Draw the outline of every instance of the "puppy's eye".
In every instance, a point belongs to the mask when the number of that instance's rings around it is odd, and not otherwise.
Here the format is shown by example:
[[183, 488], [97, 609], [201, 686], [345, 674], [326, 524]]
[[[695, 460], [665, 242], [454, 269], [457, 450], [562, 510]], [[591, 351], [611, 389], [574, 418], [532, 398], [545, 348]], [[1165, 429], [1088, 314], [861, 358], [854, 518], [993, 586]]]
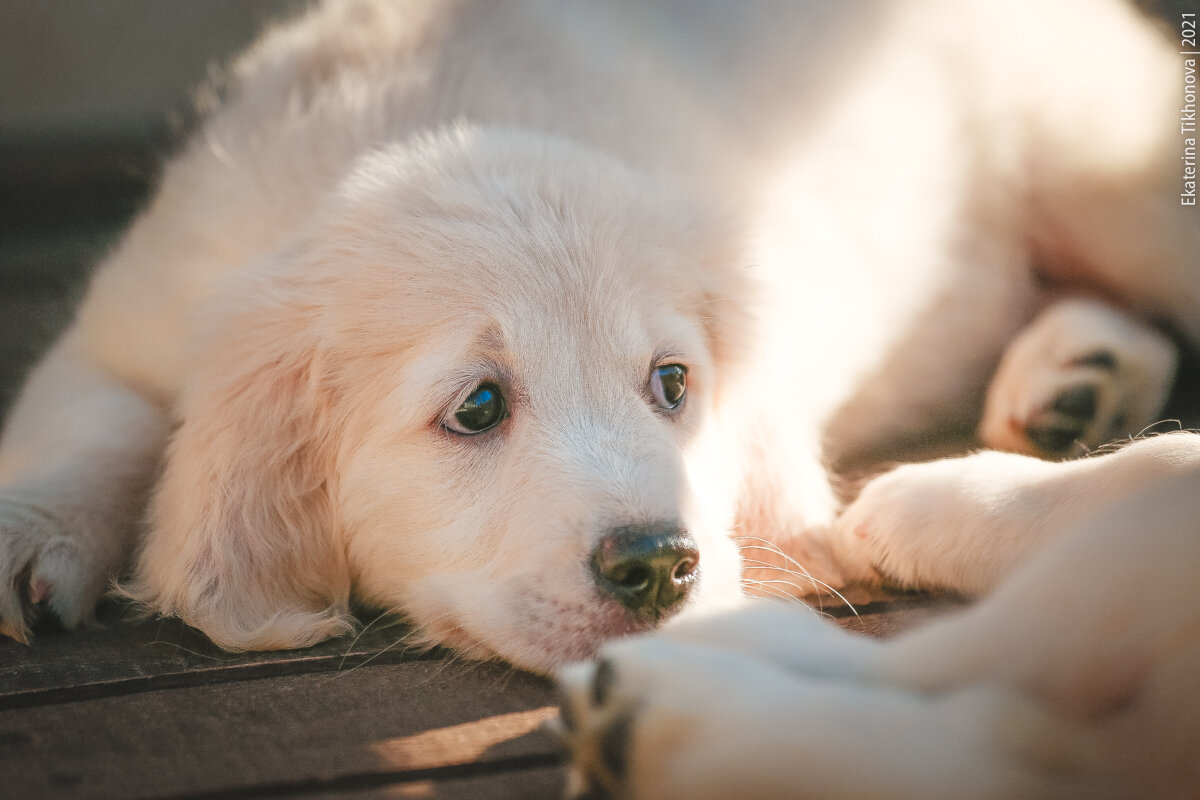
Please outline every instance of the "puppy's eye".
[[686, 379], [687, 371], [686, 367], [676, 364], [670, 364], [655, 367], [651, 374], [650, 381], [650, 389], [654, 399], [658, 406], [666, 410], [674, 410], [680, 407], [686, 394]]
[[503, 395], [497, 384], [486, 382], [477, 387], [453, 413], [444, 420], [444, 425], [452, 431], [468, 435], [480, 433], [495, 427], [505, 418], [507, 410]]

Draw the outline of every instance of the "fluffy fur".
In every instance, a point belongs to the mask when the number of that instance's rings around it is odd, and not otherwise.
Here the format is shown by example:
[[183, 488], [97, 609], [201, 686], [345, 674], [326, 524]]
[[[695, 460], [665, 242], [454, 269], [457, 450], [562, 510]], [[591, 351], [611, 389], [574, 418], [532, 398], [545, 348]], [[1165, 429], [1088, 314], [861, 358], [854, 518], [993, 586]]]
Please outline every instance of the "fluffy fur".
[[[99, 269], [74, 324], [28, 381], [0, 445], [0, 627], [22, 640], [38, 607], [73, 625], [87, 617], [104, 585], [137, 552], [123, 591], [161, 613], [179, 616], [228, 649], [303, 647], [349, 628], [351, 602], [404, 614], [428, 641], [542, 670], [594, 655], [605, 640], [649, 627], [595, 589], [588, 561], [606, 530], [657, 523], [689, 530], [700, 552], [701, 576], [688, 604], [699, 609], [737, 596], [742, 585], [734, 538], [763, 539], [807, 567], [813, 586], [873, 578], [878, 567], [900, 579], [972, 590], [996, 582], [955, 566], [931, 571], [893, 560], [901, 548], [835, 523], [839, 502], [830, 474], [885, 461], [931, 431], [983, 425], [987, 444], [1038, 453], [1067, 433], [1093, 445], [1139, 429], [1158, 415], [1175, 370], [1175, 346], [1158, 329], [1200, 340], [1196, 221], [1175, 205], [1174, 65], [1158, 34], [1126, 6], [1110, 1], [760, 3], [343, 0], [272, 31], [232, 68], [225, 99], [166, 169], [154, 200]], [[450, 433], [442, 423], [484, 381], [502, 385], [511, 415], [498, 429], [471, 438]], [[676, 414], [654, 407], [650, 372], [670, 362], [688, 367], [688, 400]], [[1033, 419], [1082, 381], [1098, 408], [1046, 421]], [[957, 539], [966, 511], [935, 519], [926, 535]], [[746, 579], [773, 579], [779, 554], [762, 558]], [[1032, 322], [1020, 350], [1000, 364], [1007, 344]]]
[[[801, 608], [768, 601], [670, 624], [663, 633], [607, 646], [601, 668], [581, 664], [564, 670], [563, 732], [572, 756], [570, 798], [590, 789], [623, 798], [1075, 798], [1194, 797], [1200, 777], [1200, 691], [1194, 678], [1200, 669], [1199, 618], [1192, 603], [1200, 546], [1197, 530], [1200, 436], [1178, 433], [1145, 439], [1110, 455], [1057, 464], [996, 452], [902, 468], [871, 488], [847, 513], [846, 529], [886, 537], [880, 569], [916, 583], [937, 583], [947, 576], [966, 576], [972, 589], [1001, 585], [974, 607], [885, 642], [852, 636]], [[946, 519], [960, 526], [946, 535]]]

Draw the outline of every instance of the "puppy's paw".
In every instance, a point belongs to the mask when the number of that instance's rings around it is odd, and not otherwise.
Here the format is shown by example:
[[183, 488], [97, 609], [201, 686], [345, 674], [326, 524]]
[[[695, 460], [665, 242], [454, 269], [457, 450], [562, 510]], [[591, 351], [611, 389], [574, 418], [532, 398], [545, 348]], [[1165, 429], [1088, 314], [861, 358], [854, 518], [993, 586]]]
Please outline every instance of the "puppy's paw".
[[73, 628], [90, 617], [104, 587], [105, 571], [88, 550], [74, 537], [54, 514], [40, 506], [9, 497], [0, 496], [0, 633], [27, 644], [30, 640], [31, 627], [42, 612], [49, 611], [67, 628]]
[[[770, 690], [781, 674], [750, 656], [688, 645], [653, 636], [612, 644], [597, 663], [573, 665], [560, 672], [561, 706], [557, 729], [569, 756], [566, 798], [686, 798], [690, 800], [739, 796], [746, 789], [745, 774], [754, 771], [750, 728], [758, 722], [769, 728]], [[773, 679], [764, 684], [759, 673], [766, 671]]]
[[656, 800], [750, 797], [796, 797], [802, 780], [812, 796], [865, 796], [844, 788], [844, 770], [828, 768], [861, 740], [864, 723], [853, 714], [875, 708], [871, 698], [859, 696], [877, 673], [879, 644], [849, 635], [812, 614], [764, 600], [738, 610], [667, 627], [664, 632], [609, 644], [598, 663], [573, 665], [560, 672], [561, 714], [555, 725], [569, 755], [567, 798], [652, 798]]
[[[559, 677], [561, 695], [559, 716], [551, 727], [566, 749], [569, 762], [565, 798], [573, 799], [635, 796], [628, 784], [628, 767], [631, 754], [631, 734], [636, 716], [642, 711], [637, 691], [628, 696], [629, 686], [621, 686], [615, 698], [616, 668], [612, 660], [604, 659], [593, 664], [575, 664], [561, 671]], [[622, 670], [622, 680], [628, 680], [628, 675]]]
[[989, 389], [979, 436], [991, 448], [1052, 458], [1080, 455], [1111, 440], [1135, 435], [1157, 421], [1172, 387], [1178, 360], [1177, 348], [1164, 334], [1097, 300], [1074, 299], [1057, 302], [1040, 315], [1008, 347]]
[[885, 579], [904, 586], [947, 589], [975, 594], [988, 590], [1043, 540], [1042, 529], [1053, 522], [1054, 512], [1035, 488], [1065, 465], [1011, 453], [984, 451], [968, 456], [902, 466], [871, 481], [837, 521], [835, 539], [840, 558], [849, 563], [869, 564]]
[[885, 671], [854, 669], [850, 674], [818, 676], [780, 668], [749, 653], [690, 645], [656, 635], [610, 644], [599, 663], [574, 665], [560, 672], [561, 714], [555, 725], [568, 753], [567, 799], [724, 800], [731, 798], [1062, 797], [1061, 771], [1080, 755], [1061, 722], [1013, 691], [972, 684], [946, 692], [910, 689]]
[[776, 599], [744, 599], [739, 603], [723, 608], [685, 612], [655, 633], [655, 639], [680, 645], [735, 652], [794, 673], [811, 677], [852, 677], [873, 662], [880, 643], [867, 637], [849, 636], [834, 623], [803, 603]]

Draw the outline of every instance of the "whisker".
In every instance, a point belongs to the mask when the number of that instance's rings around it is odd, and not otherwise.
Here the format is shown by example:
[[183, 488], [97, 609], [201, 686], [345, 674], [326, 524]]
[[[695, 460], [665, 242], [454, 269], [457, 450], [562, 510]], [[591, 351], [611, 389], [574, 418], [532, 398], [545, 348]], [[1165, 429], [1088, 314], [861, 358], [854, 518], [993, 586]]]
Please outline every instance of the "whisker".
[[753, 589], [761, 592], [765, 595], [773, 596], [792, 603], [804, 603], [798, 597], [772, 585], [768, 585], [772, 582], [757, 581], [752, 579], [743, 579], [742, 583], [743, 587]]
[[813, 577], [805, 567], [786, 553], [774, 543], [760, 537], [746, 536], [733, 537], [735, 541], [740, 540], [759, 542], [759, 545], [739, 545], [740, 549], [747, 550], [758, 549], [777, 554], [801, 571], [815, 586], [819, 586], [825, 589], [836, 597], [857, 617], [859, 616], [857, 611], [851, 603], [839, 592], [828, 584]]
[[750, 597], [757, 599], [785, 602], [789, 599], [786, 595], [758, 587], [749, 586], [743, 587], [743, 591]]
[[765, 561], [755, 559], [743, 558], [743, 564], [760, 569], [765, 569], [775, 571], [794, 576], [810, 583], [812, 582], [812, 576], [807, 574]]
[[160, 639], [156, 639], [145, 643], [141, 647], [164, 645], [173, 647], [192, 656], [207, 659], [211, 661], [218, 662], [227, 660], [221, 656], [215, 656], [191, 649], [177, 643]]
[[487, 661], [472, 657], [456, 649], [449, 652], [449, 656], [441, 661], [440, 665], [423, 681], [416, 685], [422, 685], [431, 682], [441, 676], [452, 666], [461, 668], [459, 672], [455, 673], [455, 677], [461, 677], [481, 667]]
[[[809, 574], [799, 572], [767, 562], [754, 559], [743, 559], [743, 563], [756, 570], [777, 572], [798, 578], [813, 587], [819, 587], [830, 588], [825, 584], [815, 579]], [[787, 585], [794, 586], [799, 594], [808, 594], [802, 586], [786, 580]], [[822, 595], [818, 592], [815, 596], [818, 610], [822, 609]], [[829, 589], [833, 594], [838, 594], [835, 590]], [[850, 604], [842, 598], [849, 607]]]
[[339, 673], [343, 667], [348, 656], [365, 633], [374, 625], [390, 613], [390, 611], [386, 610], [381, 612], [378, 616], [365, 625], [355, 636], [353, 640], [348, 645], [339, 664], [338, 669]]
[[[410, 639], [421, 634], [421, 629], [418, 627], [414, 627], [391, 644], [366, 658], [365, 660], [344, 672], [340, 671], [332, 677], [337, 678], [352, 673], [356, 670], [367, 665], [374, 660]], [[450, 615], [448, 611], [438, 617], [434, 618], [431, 622], [436, 622], [441, 619]], [[385, 613], [398, 613], [398, 609], [394, 609]], [[420, 645], [414, 644], [409, 647], [415, 647]], [[343, 657], [343, 661], [348, 655]]]
[[799, 591], [802, 587], [792, 581], [784, 579], [743, 579], [743, 581], [748, 581], [763, 585], [778, 585], [790, 587]]

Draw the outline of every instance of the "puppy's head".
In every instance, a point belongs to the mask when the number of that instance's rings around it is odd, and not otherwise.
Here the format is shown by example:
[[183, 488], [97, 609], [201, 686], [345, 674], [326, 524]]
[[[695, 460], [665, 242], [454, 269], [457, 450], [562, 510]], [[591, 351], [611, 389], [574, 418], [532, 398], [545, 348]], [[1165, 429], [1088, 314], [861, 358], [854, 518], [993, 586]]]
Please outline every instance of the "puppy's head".
[[349, 598], [406, 615], [429, 643], [443, 643], [477, 656], [497, 655], [535, 670], [589, 656], [607, 638], [647, 629], [686, 606], [738, 591], [738, 561], [727, 535], [733, 504], [713, 428], [718, 376], [735, 349], [737, 287], [725, 284], [733, 272], [714, 240], [645, 180], [608, 157], [562, 142], [514, 131], [457, 128], [366, 157], [312, 227], [283, 253], [226, 288], [218, 333], [207, 343], [205, 362], [180, 402], [180, 419], [132, 590], [166, 613], [178, 614], [227, 648], [303, 647], [347, 626]]

